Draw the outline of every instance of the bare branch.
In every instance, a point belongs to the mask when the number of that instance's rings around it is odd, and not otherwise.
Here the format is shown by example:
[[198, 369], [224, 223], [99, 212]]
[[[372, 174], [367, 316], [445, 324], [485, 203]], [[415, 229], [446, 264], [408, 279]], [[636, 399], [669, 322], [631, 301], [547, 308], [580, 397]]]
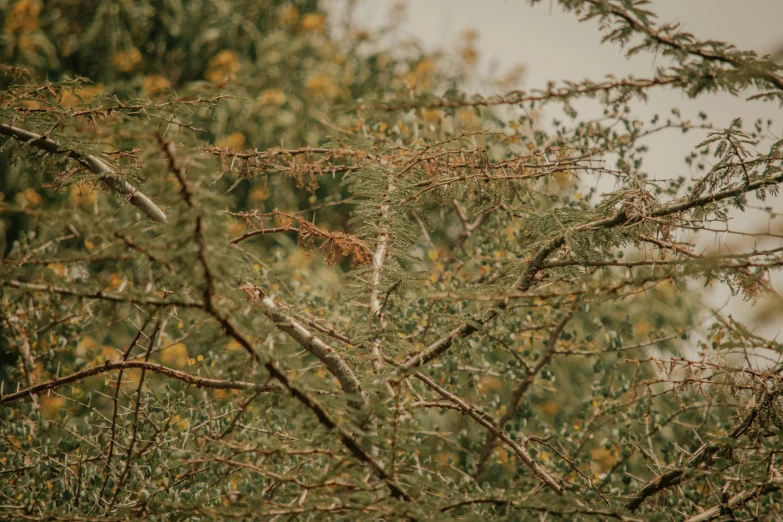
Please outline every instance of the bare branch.
[[[560, 321], [551, 332], [543, 354], [533, 368], [527, 372], [525, 377], [514, 390], [504, 413], [495, 424], [498, 431], [502, 431], [506, 423], [510, 421], [515, 415], [523, 396], [528, 389], [534, 382], [540, 372], [549, 364], [556, 353], [557, 342], [562, 332], [566, 325], [573, 317], [573, 312], [568, 312]], [[486, 464], [495, 447], [497, 440], [496, 436], [491, 432], [477, 461], [477, 468], [476, 477], [480, 476], [483, 472]]]
[[414, 376], [446, 399], [458, 405], [462, 411], [511, 448], [524, 464], [530, 468], [538, 477], [558, 494], [562, 495], [565, 491], [563, 487], [556, 478], [539, 466], [538, 464], [527, 451], [523, 444], [519, 444], [498, 429], [487, 419], [487, 415], [481, 413], [466, 403], [461, 399], [438, 385], [429, 376], [419, 373], [415, 373]]
[[237, 381], [230, 381], [194, 376], [178, 370], [155, 363], [143, 361], [120, 361], [114, 362], [108, 361], [104, 364], [95, 366], [68, 376], [38, 384], [11, 394], [0, 397], [0, 404], [6, 404], [33, 395], [39, 395], [62, 386], [76, 382], [92, 376], [117, 370], [124, 371], [132, 369], [140, 369], [162, 374], [198, 387], [218, 389], [235, 389], [239, 390], [254, 389], [260, 389], [265, 392], [281, 391], [280, 386], [260, 386], [251, 382]]
[[770, 484], [766, 484], [753, 490], [740, 492], [728, 499], [726, 502], [708, 509], [699, 514], [685, 520], [684, 522], [706, 522], [714, 519], [722, 515], [727, 511], [731, 512], [733, 510], [758, 497], [769, 493], [778, 491], [780, 486]]
[[52, 153], [62, 153], [67, 155], [100, 176], [100, 180], [115, 192], [123, 196], [152, 220], [163, 223], [167, 223], [167, 215], [151, 199], [127, 181], [119, 178], [115, 170], [103, 160], [93, 155], [85, 155], [73, 149], [64, 148], [54, 140], [26, 130], [3, 123], [0, 127], [0, 133]]
[[273, 322], [276, 327], [288, 335], [295, 341], [321, 361], [338, 380], [344, 392], [355, 396], [363, 402], [361, 386], [353, 371], [336, 350], [314, 335], [295, 319], [282, 313], [278, 305], [257, 286], [249, 283], [239, 286], [249, 297], [253, 301], [262, 304], [266, 310], [266, 314]]

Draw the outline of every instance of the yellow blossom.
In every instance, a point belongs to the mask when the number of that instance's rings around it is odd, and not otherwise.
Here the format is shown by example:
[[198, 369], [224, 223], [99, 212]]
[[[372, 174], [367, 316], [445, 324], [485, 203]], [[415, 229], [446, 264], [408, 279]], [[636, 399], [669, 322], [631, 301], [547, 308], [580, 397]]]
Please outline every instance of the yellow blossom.
[[97, 199], [97, 189], [87, 183], [79, 183], [71, 186], [70, 193], [70, 204], [74, 207], [82, 205], [90, 205], [95, 203]]
[[242, 350], [243, 348], [241, 344], [232, 338], [226, 345], [226, 349], [230, 351], [235, 351]]
[[258, 96], [257, 101], [262, 105], [272, 105], [279, 106], [283, 105], [286, 101], [286, 97], [282, 90], [278, 89], [266, 89]]
[[245, 232], [245, 226], [241, 223], [233, 220], [228, 223], [227, 227], [229, 234], [233, 237], [239, 236]]
[[618, 458], [616, 450], [608, 450], [604, 448], [599, 448], [591, 451], [591, 457], [594, 462], [601, 466], [602, 469], [606, 469], [610, 468], [617, 462]]
[[73, 92], [69, 90], [65, 90], [61, 95], [59, 102], [63, 107], [71, 108], [79, 105], [80, 101]]
[[334, 98], [339, 92], [339, 88], [334, 83], [332, 79], [322, 74], [315, 74], [308, 77], [305, 85], [308, 91], [315, 97], [325, 99]]
[[270, 194], [268, 187], [262, 186], [263, 187], [258, 187], [254, 189], [250, 192], [249, 198], [251, 202], [255, 203], [264, 201], [269, 198]]
[[440, 119], [441, 115], [441, 111], [437, 110], [429, 109], [422, 109], [422, 115], [424, 120], [430, 123], [437, 123]]
[[54, 418], [57, 414], [59, 409], [62, 409], [66, 404], [66, 399], [55, 395], [50, 396], [44, 395], [39, 396], [40, 404], [40, 411], [45, 418]]
[[97, 96], [104, 93], [104, 86], [101, 82], [93, 85], [86, 85], [77, 89], [74, 91], [66, 90], [62, 93], [59, 101], [60, 105], [70, 108], [75, 107], [85, 102], [89, 103]]
[[29, 188], [20, 193], [18, 197], [24, 201], [27, 206], [34, 207], [40, 204], [42, 200], [41, 195], [37, 193], [34, 189]]
[[18, 0], [13, 6], [7, 14], [5, 27], [8, 32], [31, 32], [37, 30], [40, 25], [39, 19], [41, 11], [41, 4], [40, 0]]
[[129, 283], [126, 277], [120, 275], [116, 273], [111, 273], [110, 280], [108, 285], [111, 289], [116, 290], [122, 291]]
[[279, 10], [278, 19], [279, 23], [284, 26], [291, 27], [295, 26], [298, 20], [299, 16], [298, 9], [293, 5], [288, 5], [284, 6]]
[[189, 358], [187, 347], [182, 343], [177, 343], [166, 348], [161, 351], [161, 361], [165, 364], [173, 366], [184, 366], [187, 362]]
[[97, 96], [104, 93], [104, 85], [101, 83], [97, 83], [93, 85], [86, 85], [77, 89], [76, 93], [87, 102], [91, 101]]
[[474, 127], [477, 123], [477, 119], [473, 109], [467, 108], [458, 110], [456, 115], [457, 119], [460, 124], [464, 129], [469, 130]]
[[130, 49], [122, 51], [114, 55], [112, 61], [117, 70], [121, 72], [131, 72], [142, 60], [142, 56], [140, 51], [136, 47], [131, 47]]
[[171, 88], [171, 84], [169, 80], [162, 76], [158, 75], [150, 75], [145, 77], [142, 83], [142, 87], [147, 94], [151, 96]]
[[47, 268], [51, 270], [59, 276], [64, 276], [67, 272], [66, 268], [65, 267], [62, 263], [51, 263], [47, 265]]
[[308, 13], [303, 16], [299, 25], [301, 31], [306, 32], [311, 32], [320, 34], [324, 34], [326, 25], [325, 22], [325, 15], [320, 13]]
[[426, 89], [431, 85], [437, 70], [434, 61], [427, 59], [423, 59], [414, 66], [413, 70], [408, 73], [403, 77], [408, 86], [413, 89], [417, 88]]
[[209, 62], [207, 70], [204, 75], [207, 80], [216, 83], [224, 80], [233, 74], [237, 73], [240, 69], [239, 56], [237, 52], [230, 50], [223, 50], [216, 54]]
[[220, 139], [215, 142], [215, 146], [221, 148], [227, 148], [231, 150], [237, 151], [242, 149], [246, 141], [246, 137], [240, 132], [234, 132]]

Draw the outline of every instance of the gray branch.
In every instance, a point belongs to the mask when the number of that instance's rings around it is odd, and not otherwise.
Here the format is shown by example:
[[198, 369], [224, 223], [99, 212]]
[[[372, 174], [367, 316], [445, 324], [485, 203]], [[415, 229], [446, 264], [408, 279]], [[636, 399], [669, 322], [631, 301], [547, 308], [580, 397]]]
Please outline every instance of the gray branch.
[[50, 152], [66, 154], [86, 167], [92, 172], [100, 176], [100, 180], [108, 186], [114, 192], [119, 194], [153, 220], [162, 223], [167, 223], [167, 215], [151, 199], [127, 181], [120, 178], [112, 167], [103, 160], [93, 155], [85, 155], [75, 150], [63, 147], [55, 141], [44, 136], [7, 124], [0, 124], [0, 135], [8, 136], [20, 141]]

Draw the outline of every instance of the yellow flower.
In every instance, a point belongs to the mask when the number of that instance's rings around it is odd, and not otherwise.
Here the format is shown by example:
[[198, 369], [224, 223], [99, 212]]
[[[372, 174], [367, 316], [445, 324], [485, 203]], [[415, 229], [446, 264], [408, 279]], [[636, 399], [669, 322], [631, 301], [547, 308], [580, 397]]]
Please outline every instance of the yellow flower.
[[404, 78], [410, 88], [417, 88], [426, 89], [431, 85], [437, 70], [435, 62], [430, 59], [425, 58], [416, 64], [411, 72], [407, 73]]
[[457, 119], [462, 127], [467, 130], [473, 128], [478, 122], [475, 114], [473, 110], [469, 108], [465, 108], [457, 111]]
[[265, 105], [272, 105], [279, 106], [283, 105], [286, 101], [286, 97], [282, 90], [278, 89], [266, 89], [258, 96], [257, 100], [260, 104]]
[[229, 234], [233, 237], [239, 236], [245, 232], [245, 227], [242, 223], [235, 221], [230, 221], [227, 226]]
[[42, 395], [40, 398], [40, 410], [44, 417], [50, 419], [56, 417], [58, 410], [64, 408], [66, 401], [63, 397]]
[[80, 357], [85, 357], [89, 354], [96, 350], [99, 346], [96, 340], [93, 337], [87, 336], [81, 338], [77, 346], [76, 355]]
[[70, 195], [70, 200], [71, 206], [90, 205], [94, 204], [97, 199], [97, 188], [91, 186], [87, 183], [79, 183], [71, 186]]
[[61, 95], [59, 102], [63, 107], [71, 108], [79, 105], [80, 101], [72, 91], [66, 89]]
[[298, 9], [293, 5], [289, 4], [281, 8], [278, 15], [278, 20], [280, 24], [284, 26], [291, 27], [295, 26], [298, 20], [299, 16]]
[[338, 88], [330, 78], [322, 74], [315, 74], [307, 78], [305, 85], [308, 91], [315, 97], [325, 99], [334, 98], [339, 92]]
[[112, 61], [117, 70], [121, 72], [131, 72], [142, 60], [142, 56], [139, 50], [132, 46], [130, 49], [115, 54]]
[[427, 109], [422, 109], [422, 115], [424, 120], [430, 123], [437, 123], [440, 119], [441, 111], [437, 110]]
[[182, 343], [177, 343], [161, 351], [161, 359], [164, 364], [175, 366], [184, 366], [187, 362], [189, 358], [187, 347]]
[[462, 50], [461, 55], [465, 64], [472, 65], [476, 63], [478, 59], [478, 54], [477, 50], [473, 47], [467, 47]]
[[467, 65], [474, 65], [478, 59], [478, 52], [475, 46], [475, 42], [478, 37], [478, 33], [473, 30], [468, 30], [463, 33], [464, 45], [461, 50], [460, 53], [463, 60]]
[[97, 83], [93, 85], [87, 85], [77, 89], [76, 93], [80, 96], [87, 102], [92, 101], [94, 97], [104, 93], [104, 85], [101, 83]]
[[616, 463], [618, 459], [616, 450], [608, 450], [604, 448], [599, 448], [591, 451], [591, 457], [594, 462], [601, 466], [602, 469], [610, 468]]
[[267, 187], [263, 186], [255, 188], [251, 191], [249, 196], [251, 201], [255, 203], [264, 201], [270, 197], [270, 193]]
[[47, 265], [47, 268], [51, 270], [57, 274], [59, 276], [64, 276], [67, 272], [67, 271], [62, 263], [51, 263]]
[[547, 401], [541, 404], [540, 408], [543, 413], [548, 416], [553, 416], [557, 414], [561, 409], [561, 405], [554, 401]]
[[234, 132], [216, 141], [215, 146], [221, 148], [227, 148], [236, 151], [241, 150], [244, 145], [246, 141], [246, 137], [240, 132]]
[[6, 20], [5, 27], [8, 32], [30, 32], [39, 29], [39, 18], [41, 11], [41, 2], [38, 0], [18, 0], [13, 6]]
[[62, 92], [59, 103], [63, 106], [71, 108], [79, 105], [83, 102], [90, 102], [98, 95], [103, 94], [104, 90], [104, 87], [102, 83], [84, 86], [79, 88], [74, 91], [68, 90]]
[[184, 419], [177, 415], [175, 415], [172, 419], [172, 424], [175, 426], [181, 431], [188, 429], [189, 425], [188, 421]]
[[110, 280], [108, 285], [111, 289], [116, 290], [122, 291], [128, 284], [130, 284], [126, 277], [120, 275], [116, 273], [111, 273]]
[[302, 32], [311, 32], [321, 34], [325, 34], [325, 15], [320, 13], [308, 13], [302, 17], [299, 27]]
[[229, 50], [222, 50], [210, 60], [205, 76], [206, 79], [214, 83], [222, 81], [231, 75], [239, 71], [240, 69], [239, 55], [235, 51]]
[[28, 206], [33, 207], [38, 206], [41, 202], [42, 198], [33, 188], [28, 188], [22, 192], [19, 196]]
[[232, 351], [242, 350], [244, 348], [236, 340], [232, 339], [227, 343], [226, 348], [227, 350]]
[[158, 75], [150, 75], [145, 77], [142, 83], [142, 87], [147, 94], [151, 96], [171, 88], [171, 84], [169, 80], [162, 76]]

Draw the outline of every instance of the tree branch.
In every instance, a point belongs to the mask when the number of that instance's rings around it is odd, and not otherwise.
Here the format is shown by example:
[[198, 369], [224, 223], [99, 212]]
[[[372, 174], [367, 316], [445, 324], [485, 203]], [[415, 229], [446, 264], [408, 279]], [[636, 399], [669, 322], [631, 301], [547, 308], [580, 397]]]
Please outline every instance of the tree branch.
[[[521, 401], [522, 397], [535, 380], [543, 368], [550, 363], [556, 352], [557, 341], [566, 325], [573, 317], [573, 312], [568, 312], [551, 332], [544, 352], [540, 359], [534, 367], [528, 371], [525, 377], [514, 390], [505, 411], [495, 425], [498, 430], [502, 431], [506, 423], [510, 421], [515, 415]], [[485, 466], [497, 443], [497, 439], [495, 435], [490, 433], [487, 438], [485, 445], [477, 461], [477, 466], [476, 477], [478, 477], [483, 473]]]
[[684, 522], [706, 522], [714, 519], [719, 516], [725, 514], [725, 511], [730, 511], [745, 504], [749, 501], [762, 495], [780, 490], [780, 486], [767, 484], [750, 491], [743, 491], [733, 496], [726, 502], [708, 509], [699, 514], [685, 520]]
[[485, 428], [493, 435], [509, 446], [525, 465], [531, 469], [539, 478], [559, 495], [563, 494], [565, 490], [558, 480], [538, 465], [538, 464], [527, 451], [523, 444], [519, 444], [513, 440], [495, 426], [487, 419], [487, 415], [480, 412], [466, 403], [461, 399], [438, 385], [429, 376], [416, 372], [414, 376], [446, 399], [458, 405], [463, 412]]
[[295, 341], [326, 365], [327, 369], [337, 378], [344, 392], [356, 396], [363, 403], [362, 391], [360, 383], [349, 366], [336, 350], [314, 335], [293, 317], [287, 316], [280, 312], [279, 306], [256, 285], [246, 283], [239, 287], [246, 293], [252, 301], [259, 302], [266, 310], [266, 314], [273, 322], [276, 327], [288, 335]]
[[[323, 427], [338, 434], [341, 442], [357, 459], [371, 466], [376, 476], [385, 482], [389, 488], [393, 497], [410, 502], [413, 498], [384, 470], [384, 466], [365, 451], [351, 433], [337, 423], [317, 400], [291, 382], [285, 372], [279, 369], [275, 361], [270, 358], [261, 362], [272, 378], [284, 385], [295, 399], [314, 413]], [[221, 325], [226, 333], [235, 340], [249, 352], [256, 353], [252, 343], [225, 317], [214, 310], [210, 313]]]
[[44, 293], [65, 295], [85, 299], [94, 299], [107, 301], [145, 306], [153, 306], [157, 307], [176, 306], [187, 308], [204, 308], [204, 304], [200, 301], [186, 300], [171, 300], [164, 298], [145, 296], [136, 297], [116, 292], [106, 292], [102, 290], [81, 292], [64, 287], [56, 285], [29, 283], [13, 280], [2, 281], [2, 285], [30, 292], [40, 292]]
[[[370, 350], [373, 368], [376, 373], [380, 372], [383, 361], [381, 350], [381, 342], [379, 330], [383, 328], [382, 308], [380, 293], [381, 274], [387, 254], [389, 231], [385, 223], [381, 223], [381, 229], [378, 235], [376, 249], [372, 257], [372, 272], [370, 286], [370, 320], [373, 337], [370, 343]], [[389, 203], [384, 201], [380, 209], [380, 221], [387, 221], [389, 213]], [[389, 195], [394, 189], [394, 184], [389, 181], [385, 198], [388, 201]]]
[[167, 223], [167, 215], [151, 199], [128, 182], [118, 177], [117, 172], [103, 160], [93, 155], [85, 155], [73, 149], [64, 148], [54, 140], [26, 130], [6, 124], [0, 124], [0, 134], [8, 136], [20, 141], [53, 153], [61, 153], [67, 155], [87, 168], [92, 172], [100, 176], [100, 180], [115, 192], [123, 196], [152, 220], [163, 223]]
[[108, 361], [104, 364], [95, 366], [68, 376], [49, 381], [0, 397], [0, 404], [10, 403], [28, 396], [38, 395], [71, 383], [77, 382], [92, 376], [117, 370], [124, 371], [132, 369], [140, 369], [162, 374], [198, 387], [218, 389], [235, 389], [239, 390], [252, 389], [257, 389], [267, 392], [281, 391], [280, 386], [260, 386], [251, 382], [237, 381], [229, 381], [195, 376], [160, 364], [143, 361], [124, 361], [112, 362]]
[[[646, 499], [653, 495], [670, 487], [680, 484], [692, 470], [712, 460], [718, 451], [725, 446], [718, 444], [704, 444], [679, 468], [671, 470], [650, 482], [646, 485], [626, 504], [626, 508], [633, 512], [637, 510]], [[771, 407], [778, 395], [765, 392], [763, 397], [742, 422], [733, 429], [729, 436], [730, 438], [737, 439], [749, 430], [758, 414]]]

